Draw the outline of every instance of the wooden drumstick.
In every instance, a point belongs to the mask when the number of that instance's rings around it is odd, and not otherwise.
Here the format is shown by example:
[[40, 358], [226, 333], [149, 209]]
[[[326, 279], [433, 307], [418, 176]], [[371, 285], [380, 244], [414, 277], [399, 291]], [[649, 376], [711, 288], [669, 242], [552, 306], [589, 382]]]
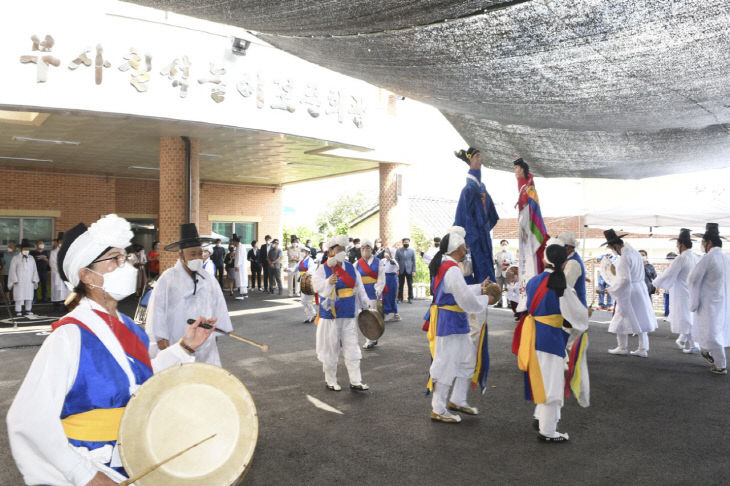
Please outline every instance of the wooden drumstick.
[[163, 460], [149, 467], [131, 478], [119, 483], [119, 486], [129, 486], [143, 477], [154, 471], [163, 465], [169, 462], [183, 454], [188, 451], [198, 446], [216, 436], [218, 434], [213, 434], [208, 437]]
[[[260, 348], [264, 352], [268, 352], [269, 346], [266, 344], [262, 344], [236, 334], [231, 332], [224, 331], [216, 327], [212, 326], [209, 324], [200, 323], [199, 327], [206, 329], [214, 328], [215, 331], [233, 338], [251, 345]], [[193, 319], [188, 319], [187, 323], [190, 325], [196, 321]]]

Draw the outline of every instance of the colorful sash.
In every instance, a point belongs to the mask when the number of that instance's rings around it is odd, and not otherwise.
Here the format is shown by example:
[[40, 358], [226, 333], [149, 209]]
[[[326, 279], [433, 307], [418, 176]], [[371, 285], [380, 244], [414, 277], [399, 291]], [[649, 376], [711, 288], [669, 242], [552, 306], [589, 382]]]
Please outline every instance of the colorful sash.
[[585, 407], [589, 406], [589, 389], [587, 371], [586, 350], [588, 346], [588, 338], [585, 332], [573, 343], [569, 356], [569, 368], [566, 376], [564, 393], [566, 398], [570, 397], [571, 392], [581, 406]]
[[[423, 330], [427, 332], [427, 339], [429, 343], [429, 348], [432, 362], [435, 354], [435, 349], [439, 309], [455, 312], [463, 313], [464, 311], [457, 305], [452, 305], [438, 306], [435, 302], [435, 297], [443, 281], [445, 274], [450, 268], [458, 266], [458, 264], [450, 259], [442, 263], [432, 285], [432, 295], [434, 295], [434, 300], [431, 305], [428, 316], [428, 320], [425, 322]], [[433, 390], [433, 382], [429, 373], [426, 395], [430, 394]]]
[[478, 384], [483, 395], [486, 390], [486, 385], [490, 362], [488, 347], [488, 332], [487, 323], [485, 322], [482, 326], [478, 343], [477, 352], [477, 359], [474, 374], [471, 379], [472, 389], [475, 389]]
[[[336, 296], [341, 298], [354, 297], [354, 289], [356, 282], [342, 266], [337, 265], [330, 269], [346, 287], [346, 288], [337, 289], [335, 285], [329, 297], [329, 298], [334, 300]], [[318, 303], [317, 314], [315, 320], [315, 324], [318, 325], [320, 318], [320, 311]], [[336, 317], [336, 310], [334, 305], [331, 310], [334, 319]], [[327, 271], [329, 267], [325, 267], [325, 275], [329, 278]]]
[[[357, 262], [358, 266], [367, 276], [362, 279], [364, 284], [376, 283], [378, 278], [378, 273], [372, 270], [370, 266], [367, 263], [364, 258], [360, 258]], [[369, 278], [371, 280], [365, 280]]]

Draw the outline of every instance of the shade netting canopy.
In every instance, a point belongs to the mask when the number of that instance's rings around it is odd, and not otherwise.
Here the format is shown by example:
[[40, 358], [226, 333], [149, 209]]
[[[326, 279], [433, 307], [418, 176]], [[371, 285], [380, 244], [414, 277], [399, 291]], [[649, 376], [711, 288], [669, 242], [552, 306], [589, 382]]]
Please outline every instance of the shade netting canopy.
[[305, 2], [297, 0], [134, 0], [137, 3], [249, 29], [266, 42], [312, 62], [438, 107], [469, 144], [481, 149], [487, 166], [510, 171], [515, 156], [522, 156], [538, 176], [559, 177], [636, 178], [730, 166], [730, 3], [726, 0], [461, 0], [330, 0]]

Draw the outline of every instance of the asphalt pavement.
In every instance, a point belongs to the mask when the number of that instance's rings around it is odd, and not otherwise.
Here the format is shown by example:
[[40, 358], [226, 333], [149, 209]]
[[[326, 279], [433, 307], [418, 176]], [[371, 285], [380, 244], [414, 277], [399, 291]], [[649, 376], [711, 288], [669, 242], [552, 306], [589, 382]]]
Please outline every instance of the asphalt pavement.
[[[538, 443], [532, 424], [533, 404], [523, 398], [523, 377], [510, 350], [514, 321], [509, 311], [489, 309], [490, 368], [487, 393], [470, 392], [470, 403], [481, 411], [477, 417], [464, 416], [461, 424], [435, 423], [429, 420], [430, 400], [424, 393], [430, 359], [422, 326], [429, 300], [400, 305], [402, 322], [388, 323], [380, 343], [373, 351], [363, 351], [362, 380], [372, 388], [366, 392], [350, 392], [343, 362], [338, 371], [342, 392], [326, 391], [322, 370], [314, 352], [315, 326], [304, 322], [298, 300], [255, 292], [244, 302], [228, 299], [235, 332], [270, 346], [268, 353], [230, 338], [219, 338], [222, 363], [247, 386], [255, 401], [260, 421], [258, 443], [251, 467], [243, 483], [252, 485], [327, 484], [469, 485], [474, 484], [729, 484], [728, 407], [730, 396], [728, 376], [714, 376], [698, 355], [686, 355], [677, 349], [668, 325], [660, 320], [660, 329], [650, 335], [651, 348], [648, 359], [607, 355], [606, 350], [615, 346], [615, 337], [607, 332], [608, 312], [596, 311], [589, 332], [590, 408], [580, 408], [572, 397], [565, 404], [558, 430], [570, 434], [569, 444]], [[17, 329], [0, 320], [0, 413], [4, 417], [31, 361], [47, 333], [47, 323], [20, 323]], [[0, 461], [0, 485], [23, 484], [8, 448], [6, 426], [3, 420], [0, 446], [4, 452]], [[135, 302], [123, 302], [121, 309], [132, 316]], [[37, 313], [54, 317], [44, 308], [36, 308]], [[342, 413], [324, 410], [328, 406]]]

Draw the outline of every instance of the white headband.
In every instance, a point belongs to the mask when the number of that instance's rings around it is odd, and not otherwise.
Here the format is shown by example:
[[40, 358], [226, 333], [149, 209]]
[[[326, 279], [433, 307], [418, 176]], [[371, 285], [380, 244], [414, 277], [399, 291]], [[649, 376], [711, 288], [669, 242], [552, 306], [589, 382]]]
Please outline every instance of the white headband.
[[450, 229], [448, 236], [449, 241], [446, 253], [448, 254], [458, 249], [461, 245], [465, 243], [465, 229], [459, 226], [455, 226]]
[[[559, 238], [553, 237], [551, 237], [547, 242], [545, 246], [546, 250], [549, 246], [556, 245], [562, 247], [566, 246], [565, 245], [564, 241]], [[548, 264], [549, 265], [554, 266], [554, 264], [548, 259], [547, 252], [545, 250], [543, 258], [544, 262]]]
[[338, 246], [347, 247], [349, 242], [349, 238], [345, 235], [335, 235], [328, 241], [327, 246], [329, 248], [333, 248], [334, 246]]
[[133, 236], [129, 222], [115, 214], [109, 214], [101, 218], [73, 241], [69, 247], [63, 262], [63, 271], [68, 279], [65, 283], [71, 291], [80, 283], [79, 270], [89, 265], [109, 247], [124, 248], [128, 247]]

